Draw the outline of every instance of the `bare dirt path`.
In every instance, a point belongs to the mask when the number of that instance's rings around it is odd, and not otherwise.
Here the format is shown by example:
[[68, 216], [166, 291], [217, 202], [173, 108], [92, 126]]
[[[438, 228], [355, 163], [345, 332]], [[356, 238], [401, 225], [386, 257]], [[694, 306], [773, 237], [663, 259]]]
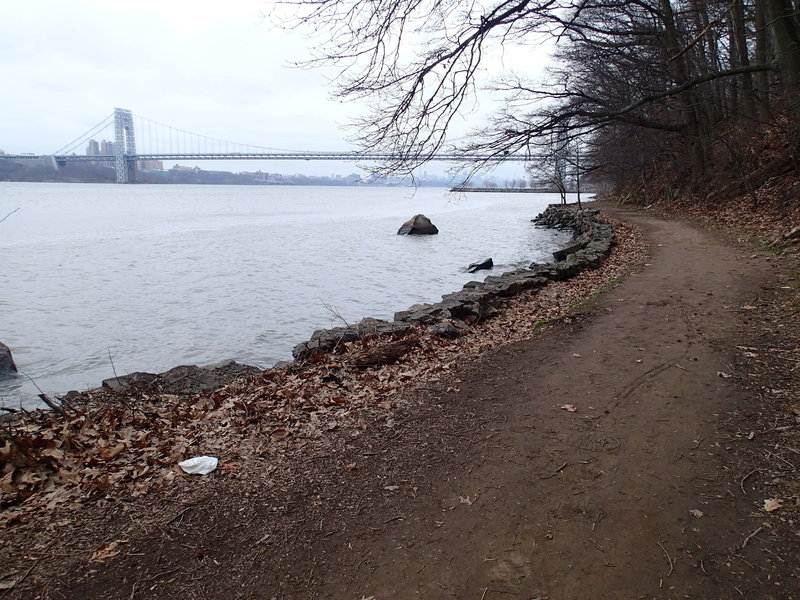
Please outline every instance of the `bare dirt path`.
[[[422, 456], [417, 464], [399, 460], [383, 480], [390, 507], [377, 521], [315, 543], [311, 554], [326, 558], [313, 578], [324, 583], [313, 594], [333, 598], [668, 598], [789, 598], [798, 593], [796, 580], [782, 581], [768, 576], [776, 561], [752, 542], [734, 558], [748, 534], [760, 525], [758, 510], [736, 483], [746, 473], [734, 473], [724, 457], [734, 443], [727, 425], [731, 412], [748, 400], [729, 376], [732, 347], [746, 319], [741, 308], [760, 290], [770, 273], [713, 234], [678, 222], [626, 215], [645, 230], [653, 254], [647, 265], [597, 302], [568, 333], [560, 326], [533, 341], [508, 347], [462, 378], [457, 388], [441, 398], [445, 422], [450, 407], [479, 416], [477, 428], [450, 423], [441, 451]], [[436, 423], [422, 423], [399, 444], [436, 444]]]
[[[532, 341], [507, 345], [484, 360], [472, 362], [420, 398], [387, 429], [369, 429], [332, 453], [309, 456], [307, 482], [267, 492], [255, 478], [208, 483], [200, 503], [166, 507], [159, 526], [145, 525], [127, 541], [128, 553], [52, 586], [48, 598], [321, 598], [352, 599], [439, 598], [492, 599], [798, 598], [796, 539], [789, 556], [775, 544], [749, 465], [740, 463], [740, 446], [752, 442], [738, 430], [754, 400], [739, 381], [731, 361], [751, 322], [751, 310], [744, 308], [771, 285], [772, 264], [708, 231], [685, 223], [611, 210], [642, 228], [652, 251], [646, 265], [571, 318], [545, 327]], [[122, 510], [119, 518], [136, 519]]]

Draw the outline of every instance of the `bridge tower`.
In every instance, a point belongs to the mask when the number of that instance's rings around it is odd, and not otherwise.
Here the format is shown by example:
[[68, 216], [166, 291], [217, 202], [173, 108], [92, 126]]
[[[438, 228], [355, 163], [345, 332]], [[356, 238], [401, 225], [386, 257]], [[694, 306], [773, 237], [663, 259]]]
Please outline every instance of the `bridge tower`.
[[117, 183], [128, 183], [136, 180], [136, 162], [134, 158], [128, 158], [136, 155], [136, 150], [134, 128], [132, 114], [130, 110], [119, 108], [114, 108], [114, 117], [115, 139], [114, 145], [115, 165]]

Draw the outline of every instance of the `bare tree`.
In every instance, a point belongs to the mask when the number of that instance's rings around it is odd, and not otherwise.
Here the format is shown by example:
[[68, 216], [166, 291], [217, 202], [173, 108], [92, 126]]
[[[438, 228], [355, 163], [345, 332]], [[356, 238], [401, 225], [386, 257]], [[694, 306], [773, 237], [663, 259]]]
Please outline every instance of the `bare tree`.
[[[800, 21], [791, 0], [488, 0], [482, 3], [441, 0], [301, 0], [283, 3], [294, 12], [286, 26], [307, 25], [327, 35], [306, 65], [327, 64], [339, 67], [336, 95], [343, 99], [368, 99], [369, 111], [356, 124], [354, 140], [365, 150], [386, 153], [394, 157], [379, 167], [381, 173], [407, 174], [446, 147], [453, 122], [479, 88], [489, 87], [505, 99], [505, 107], [456, 149], [481, 153], [496, 161], [512, 153], [535, 157], [558, 178], [559, 160], [551, 141], [565, 147], [580, 138], [587, 145], [586, 168], [602, 167], [628, 177], [635, 173], [643, 178], [659, 162], [673, 163], [691, 185], [702, 185], [717, 136], [713, 133], [731, 119], [768, 117], [777, 84], [796, 122], [800, 121]], [[528, 81], [512, 74], [489, 82], [482, 69], [489, 47], [534, 43], [547, 38], [558, 41], [554, 67], [546, 81]]]

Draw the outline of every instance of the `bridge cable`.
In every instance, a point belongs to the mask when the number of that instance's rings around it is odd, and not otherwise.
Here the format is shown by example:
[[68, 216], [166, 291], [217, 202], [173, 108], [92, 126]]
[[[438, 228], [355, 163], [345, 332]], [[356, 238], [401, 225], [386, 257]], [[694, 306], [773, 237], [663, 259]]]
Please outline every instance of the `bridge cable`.
[[174, 150], [173, 145], [173, 131], [176, 147], [180, 147], [181, 137], [183, 137], [184, 147], [186, 144], [186, 136], [194, 136], [197, 140], [198, 146], [201, 139], [206, 143], [210, 142], [212, 150], [216, 147], [220, 152], [230, 154], [231, 148], [238, 148], [254, 150], [264, 150], [276, 152], [287, 152], [301, 154], [309, 152], [305, 151], [299, 151], [280, 148], [276, 148], [240, 143], [213, 137], [177, 128], [171, 126], [139, 115], [136, 115], [139, 120], [151, 123], [156, 126], [168, 130], [169, 142], [170, 150]]
[[114, 113], [108, 116], [99, 123], [83, 134], [65, 146], [53, 153], [55, 155], [60, 155], [76, 148], [80, 144], [88, 138], [90, 138], [98, 132], [110, 125], [114, 118]]

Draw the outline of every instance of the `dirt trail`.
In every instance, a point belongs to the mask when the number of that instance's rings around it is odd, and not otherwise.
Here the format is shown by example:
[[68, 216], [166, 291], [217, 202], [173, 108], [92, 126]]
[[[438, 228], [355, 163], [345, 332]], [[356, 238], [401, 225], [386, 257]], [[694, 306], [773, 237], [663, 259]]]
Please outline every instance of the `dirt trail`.
[[[749, 400], [730, 373], [730, 356], [748, 317], [747, 305], [770, 276], [763, 263], [704, 229], [639, 214], [618, 214], [642, 227], [652, 249], [648, 264], [568, 321], [549, 326], [533, 341], [506, 346], [485, 360], [467, 366], [394, 422], [390, 437], [383, 430], [357, 437], [335, 456], [310, 458], [308, 485], [267, 496], [255, 481], [209, 485], [206, 508], [163, 520], [164, 538], [152, 527], [130, 542], [130, 555], [62, 588], [64, 597], [331, 598], [340, 599], [451, 598], [492, 599], [791, 598], [799, 594], [796, 578], [781, 578], [775, 559], [754, 536], [742, 551], [744, 538], [764, 523], [754, 493], [743, 494], [742, 465], [736, 464], [731, 414]], [[174, 574], [191, 561], [203, 561], [194, 571], [195, 588], [177, 587]]]
[[[728, 566], [728, 556], [758, 524], [750, 501], [737, 494], [734, 476], [721, 470], [728, 443], [724, 415], [743, 400], [735, 386], [717, 373], [729, 373], [727, 342], [737, 334], [739, 308], [756, 292], [765, 277], [738, 252], [706, 231], [675, 222], [630, 215], [653, 243], [651, 263], [596, 303], [571, 336], [559, 330], [534, 341], [503, 350], [442, 399], [445, 406], [470, 406], [485, 417], [480, 429], [462, 432], [466, 442], [441, 463], [399, 465], [389, 483], [400, 486], [391, 502], [399, 518], [375, 534], [316, 544], [314, 554], [327, 553], [328, 569], [314, 576], [326, 582], [319, 595], [334, 598], [499, 598], [735, 598], [734, 585], [748, 597], [772, 597], [739, 564]], [[415, 480], [422, 474], [438, 482], [414, 499]], [[764, 554], [752, 548], [743, 557], [751, 562], [762, 562]], [[788, 590], [776, 586], [775, 597], [784, 597]], [[561, 405], [575, 405], [577, 412], [563, 410]]]

